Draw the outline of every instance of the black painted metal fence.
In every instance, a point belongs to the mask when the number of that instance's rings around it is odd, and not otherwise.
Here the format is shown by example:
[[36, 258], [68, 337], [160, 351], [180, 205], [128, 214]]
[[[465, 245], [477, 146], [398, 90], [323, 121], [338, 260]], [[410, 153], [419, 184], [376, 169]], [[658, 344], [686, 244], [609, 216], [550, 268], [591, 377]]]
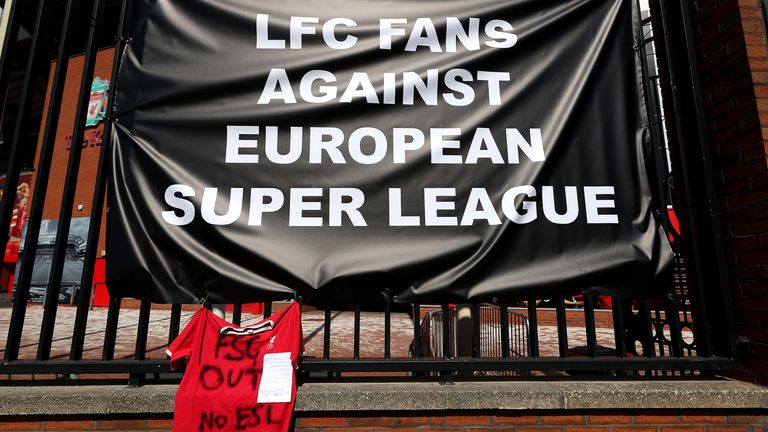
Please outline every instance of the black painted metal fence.
[[[604, 298], [586, 290], [572, 298], [522, 299], [516, 304], [474, 305], [408, 305], [405, 311], [386, 298], [377, 304], [342, 305], [314, 312], [305, 304], [306, 316], [317, 316], [317, 328], [304, 335], [309, 340], [322, 332], [322, 347], [302, 361], [304, 377], [399, 374], [403, 376], [472, 376], [518, 372], [529, 374], [583, 374], [657, 376], [707, 373], [734, 367], [736, 351], [723, 252], [717, 235], [719, 226], [700, 98], [687, 1], [653, 1], [639, 28], [644, 43], [637, 47], [644, 61], [645, 100], [651, 121], [652, 171], [656, 184], [655, 209], [671, 234], [677, 256], [675, 288], [660, 299]], [[83, 136], [97, 49], [114, 44], [113, 83], [123, 49], [130, 40], [130, 0], [14, 0], [0, 63], [0, 83], [3, 111], [3, 151], [7, 164], [0, 214], [0, 251], [6, 246], [20, 171], [29, 168], [29, 153], [38, 155], [32, 163], [36, 176], [11, 308], [0, 309], [8, 330], [0, 373], [12, 378], [47, 377], [69, 378], [130, 376], [134, 385], [147, 379], [168, 377], [169, 363], [156, 350], [177, 337], [188, 311], [179, 304], [165, 308], [140, 301], [137, 316], [120, 326], [132, 306], [122, 299], [111, 299], [98, 332], [89, 327], [101, 311], [92, 307], [94, 284], [92, 279], [104, 206], [111, 121], [111, 105], [107, 112], [95, 183], [81, 278], [73, 298], [76, 308], [58, 305], [83, 147], [71, 145], [48, 277], [41, 306], [29, 303], [33, 266], [39, 247], [42, 216], [46, 199], [67, 71], [71, 55], [85, 54], [76, 113], [71, 128], [73, 137]], [[229, 318], [235, 323], [268, 315], [276, 304], [267, 303], [262, 314], [245, 313], [243, 306], [235, 304]], [[52, 353], [58, 316], [70, 348]], [[346, 333], [335, 339], [334, 321], [351, 320], [351, 341]], [[100, 356], [84, 356], [86, 341], [103, 340]], [[50, 90], [46, 113], [36, 103], [41, 88]], [[39, 331], [33, 334], [26, 316], [33, 312], [40, 318]], [[458, 330], [458, 311], [466, 310], [466, 334]], [[132, 331], [130, 353], [119, 333], [127, 328]], [[148, 339], [162, 325], [164, 339], [159, 343]], [[369, 345], [381, 346], [381, 354], [365, 354]], [[671, 222], [672, 211], [681, 220], [679, 229]], [[46, 66], [54, 60], [50, 76]], [[457, 347], [467, 341], [468, 350]]]

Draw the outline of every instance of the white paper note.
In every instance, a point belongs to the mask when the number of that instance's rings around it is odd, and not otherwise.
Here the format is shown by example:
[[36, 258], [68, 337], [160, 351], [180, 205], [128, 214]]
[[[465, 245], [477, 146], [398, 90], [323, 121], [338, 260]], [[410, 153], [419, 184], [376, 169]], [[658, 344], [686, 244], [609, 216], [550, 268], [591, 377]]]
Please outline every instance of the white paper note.
[[290, 352], [264, 354], [262, 378], [259, 384], [257, 399], [257, 403], [290, 402], [292, 394], [293, 374], [293, 368], [290, 357]]

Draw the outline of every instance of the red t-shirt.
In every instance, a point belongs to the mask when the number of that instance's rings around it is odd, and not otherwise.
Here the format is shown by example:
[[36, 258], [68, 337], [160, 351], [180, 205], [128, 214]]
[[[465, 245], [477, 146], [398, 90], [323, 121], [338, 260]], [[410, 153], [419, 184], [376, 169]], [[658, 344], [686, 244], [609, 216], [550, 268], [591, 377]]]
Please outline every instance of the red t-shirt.
[[[303, 345], [299, 304], [294, 302], [268, 319], [246, 327], [236, 326], [218, 317], [204, 307], [194, 315], [186, 327], [168, 348], [172, 368], [177, 368], [183, 361], [187, 360], [187, 367], [176, 395], [174, 417], [174, 431], [232, 431], [255, 430], [270, 432], [284, 432], [289, 429], [296, 393], [295, 372]], [[274, 388], [275, 382], [283, 390], [277, 398], [281, 402], [262, 402], [268, 398], [266, 388]], [[265, 359], [267, 355], [268, 373], [270, 383], [261, 388]], [[290, 358], [290, 373], [286, 376], [286, 366]], [[283, 402], [288, 395], [290, 391], [290, 401]], [[283, 365], [282, 369], [274, 365]]]

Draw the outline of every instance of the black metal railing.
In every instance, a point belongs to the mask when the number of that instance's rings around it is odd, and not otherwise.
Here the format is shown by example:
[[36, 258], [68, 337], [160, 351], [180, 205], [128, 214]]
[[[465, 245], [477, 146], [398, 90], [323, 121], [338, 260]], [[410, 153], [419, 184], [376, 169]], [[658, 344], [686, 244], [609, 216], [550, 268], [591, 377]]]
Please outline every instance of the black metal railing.
[[[654, 299], [606, 297], [586, 289], [572, 297], [520, 299], [517, 304], [467, 305], [403, 305], [386, 298], [378, 303], [315, 307], [304, 304], [304, 334], [307, 350], [301, 368], [305, 378], [316, 376], [378, 375], [459, 376], [491, 374], [583, 374], [657, 376], [707, 373], [735, 367], [736, 349], [722, 248], [719, 242], [716, 202], [711, 169], [705, 156], [706, 138], [701, 128], [701, 104], [681, 92], [683, 87], [697, 91], [695, 56], [678, 54], [693, 52], [687, 1], [652, 2], [652, 13], [638, 22], [638, 54], [642, 60], [646, 106], [648, 110], [656, 215], [672, 235], [676, 269], [674, 287], [666, 297]], [[130, 0], [46, 0], [24, 2], [16, 0], [8, 11], [11, 15], [0, 60], [0, 88], [8, 88], [13, 72], [22, 77], [20, 100], [8, 101], [10, 93], [0, 92], [4, 109], [14, 109], [2, 118], [16, 120], [6, 128], [8, 162], [0, 207], [0, 250], [5, 250], [25, 148], [37, 148], [34, 187], [10, 310], [0, 308], [0, 325], [8, 326], [0, 373], [11, 378], [72, 378], [130, 376], [134, 385], [153, 378], [174, 378], [163, 350], [179, 333], [196, 305], [153, 305], [146, 301], [110, 298], [107, 306], [95, 306], [96, 290], [104, 284], [93, 280], [102, 225], [112, 122], [112, 105], [108, 108], [94, 181], [80, 182], [82, 146], [70, 146], [65, 177], [51, 178], [58, 129], [65, 128], [75, 137], [83, 135], [97, 52], [104, 47], [104, 33], [115, 35], [111, 82], [115, 82], [123, 49], [129, 40]], [[58, 302], [68, 247], [75, 192], [85, 184], [92, 188], [91, 210], [80, 279], [73, 287], [74, 308]], [[41, 226], [50, 183], [63, 182], [57, 229], [52, 248], [41, 248]], [[81, 53], [84, 57], [73, 124], [65, 124], [62, 104], [70, 58]], [[41, 305], [30, 302], [35, 257], [43, 252], [52, 255]], [[260, 305], [233, 305], [228, 319], [238, 324], [268, 316], [281, 302]], [[25, 50], [17, 50], [16, 41], [20, 26], [32, 31]], [[45, 106], [34, 104], [41, 85], [48, 90]], [[669, 207], [680, 217], [680, 229], [673, 227]], [[39, 65], [54, 61], [50, 73]], [[33, 118], [45, 118], [43, 124], [33, 124]], [[88, 32], [79, 32], [85, 22]], [[51, 27], [61, 31], [52, 36]]]

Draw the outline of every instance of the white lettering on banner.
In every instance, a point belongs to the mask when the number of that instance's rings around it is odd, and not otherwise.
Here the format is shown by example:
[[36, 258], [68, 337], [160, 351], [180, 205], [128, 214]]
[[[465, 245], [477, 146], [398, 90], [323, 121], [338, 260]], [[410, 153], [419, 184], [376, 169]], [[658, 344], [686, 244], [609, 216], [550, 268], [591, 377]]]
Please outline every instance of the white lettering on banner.
[[520, 206], [523, 210], [522, 214], [518, 211], [516, 201], [521, 194], [531, 198], [537, 195], [536, 189], [532, 186], [527, 185], [510, 188], [506, 191], [502, 198], [502, 209], [503, 213], [508, 219], [517, 224], [527, 224], [537, 219], [537, 210], [535, 202], [523, 200]]
[[420, 216], [403, 216], [402, 208], [401, 201], [402, 203], [401, 193], [402, 193], [400, 188], [389, 188], [389, 226], [421, 226], [421, 220]]
[[[481, 35], [480, 18], [470, 17], [463, 21], [456, 17], [446, 17], [444, 25], [439, 19], [436, 24], [433, 18], [419, 17], [410, 23], [406, 18], [383, 18], [379, 20], [379, 47], [383, 50], [391, 50], [395, 40], [408, 37], [403, 51], [412, 52], [424, 47], [433, 53], [448, 52], [457, 52], [458, 45], [469, 51], [479, 50], [482, 44], [490, 48], [506, 49], [514, 46], [518, 39], [513, 27], [508, 21], [497, 19], [490, 20], [484, 24]], [[336, 17], [329, 19], [320, 25], [320, 17], [311, 17], [291, 16], [289, 20], [289, 44], [283, 39], [273, 38], [270, 34], [270, 18], [268, 14], [257, 14], [255, 40], [257, 49], [301, 49], [307, 36], [317, 35], [319, 26], [323, 43], [331, 49], [348, 49], [354, 47], [357, 42], [357, 37], [348, 34], [338, 35], [339, 27], [344, 27], [346, 32], [358, 26], [356, 22], [350, 18]], [[438, 28], [445, 28], [444, 33], [438, 34]]]
[[305, 197], [322, 197], [324, 191], [320, 188], [292, 188], [290, 191], [290, 201], [289, 226], [323, 226], [323, 218], [318, 216], [311, 217], [304, 214], [307, 211], [317, 211], [321, 210], [321, 203], [318, 201], [305, 201]]
[[[277, 164], [290, 164], [296, 162], [301, 155], [302, 151], [301, 142], [302, 138], [303, 128], [299, 127], [291, 127], [290, 132], [289, 149], [287, 153], [281, 154], [278, 149], [278, 128], [274, 126], [265, 126], [265, 154], [268, 160]], [[235, 157], [239, 156], [238, 146], [239, 142], [237, 137], [234, 137], [232, 145], [233, 149], [231, 149]], [[228, 139], [228, 153], [230, 142]]]
[[431, 19], [427, 18], [417, 18], [414, 24], [406, 45], [405, 51], [415, 52], [420, 47], [426, 47], [432, 52], [442, 52], [442, 50], [435, 26]]
[[424, 188], [424, 202], [425, 226], [457, 226], [457, 218], [454, 216], [441, 216], [437, 213], [442, 210], [447, 211], [455, 211], [455, 202], [448, 200], [441, 200], [440, 197], [448, 197], [453, 198], [456, 194], [456, 188]]
[[500, 225], [501, 221], [485, 188], [473, 188], [470, 193], [461, 221], [460, 225], [465, 226], [472, 226], [478, 220], [486, 220], [489, 225]]
[[426, 83], [417, 72], [404, 72], [402, 77], [403, 97], [403, 105], [414, 105], [415, 101], [415, 95], [417, 92], [425, 104], [433, 106], [437, 105], [438, 83], [438, 69], [429, 69], [427, 72], [427, 78]]
[[290, 18], [290, 49], [301, 49], [302, 47], [303, 35], [307, 35], [316, 34], [316, 30], [314, 26], [307, 26], [304, 24], [315, 24], [319, 23], [319, 18], [315, 17], [294, 17], [296, 16]]
[[455, 106], [468, 106], [475, 100], [475, 92], [472, 86], [464, 83], [473, 81], [473, 74], [467, 70], [463, 69], [451, 69], [445, 73], [444, 83], [446, 87], [455, 92], [461, 93], [461, 97], [457, 97], [454, 93], [443, 93], [442, 96], [445, 101], [450, 105]]
[[481, 158], [490, 159], [493, 164], [504, 164], [503, 158], [497, 146], [489, 128], [478, 128], [472, 139], [466, 160], [466, 164], [477, 164]]
[[511, 48], [517, 43], [518, 37], [516, 34], [512, 33], [513, 29], [512, 25], [508, 22], [503, 20], [495, 19], [488, 22], [485, 26], [485, 32], [492, 40], [485, 42], [487, 46], [495, 48]]
[[[168, 187], [165, 192], [165, 202], [175, 210], [163, 211], [162, 216], [165, 221], [172, 225], [187, 225], [193, 221], [195, 214], [195, 207], [191, 202], [180, 197], [193, 197], [195, 193], [193, 188], [189, 186], [180, 184], [175, 184]], [[178, 216], [176, 210], [181, 210], [181, 216]]]
[[[539, 214], [543, 214], [543, 221], [563, 225], [575, 223], [583, 213], [588, 224], [617, 224], [619, 219], [615, 211], [613, 186], [562, 187], [522, 185], [506, 189], [500, 203], [494, 204], [486, 188], [472, 188], [462, 209], [457, 209], [457, 188], [422, 188], [422, 208], [403, 210], [403, 192], [402, 188], [388, 188], [389, 226], [406, 227], [445, 227], [501, 224], [500, 214], [515, 224], [526, 224], [539, 220]], [[287, 194], [275, 188], [250, 188], [250, 203], [244, 203], [245, 188], [230, 188], [227, 193], [220, 193], [218, 188], [204, 187], [200, 213], [204, 222], [214, 225], [229, 225], [238, 220], [247, 207], [249, 226], [265, 226], [264, 214], [279, 212], [285, 205], [285, 196], [288, 195], [288, 227], [338, 227], [350, 224], [355, 227], [368, 227], [363, 212], [366, 197], [361, 189], [344, 187], [326, 188], [289, 188]], [[165, 201], [173, 210], [162, 212], [163, 219], [171, 225], [186, 225], [194, 222], [196, 211], [193, 199], [197, 194], [191, 186], [175, 184], [166, 188]], [[284, 223], [282, 218], [275, 217], [269, 224]], [[223, 214], [216, 213], [216, 205], [228, 210]]]
[[558, 213], [555, 207], [554, 191], [552, 186], [542, 186], [542, 196], [543, 209], [545, 217], [552, 222], [558, 224], [569, 224], [576, 220], [579, 211], [577, 197], [577, 188], [574, 186], [564, 186], [566, 200], [565, 213], [561, 214]]
[[[329, 217], [329, 226], [342, 226], [342, 214], [346, 214], [354, 226], [368, 226], [359, 209], [361, 208], [365, 201], [365, 197], [363, 193], [360, 189], [352, 188], [330, 188], [329, 193], [330, 208]], [[347, 197], [351, 201], [344, 202]]]
[[239, 217], [242, 208], [243, 196], [243, 192], [242, 188], [232, 188], [230, 193], [226, 212], [221, 215], [217, 214], [215, 209], [217, 201], [218, 193], [219, 188], [213, 188], [207, 187], [204, 189], [201, 207], [201, 215], [204, 221], [212, 225], [229, 225], [236, 221]]
[[407, 20], [403, 18], [395, 18], [393, 19], [380, 19], [379, 23], [380, 31], [380, 49], [385, 50], [392, 50], [392, 41], [394, 37], [404, 36], [406, 34], [405, 27]]
[[276, 68], [271, 70], [265, 83], [263, 91], [258, 99], [257, 104], [268, 104], [274, 100], [280, 100], [284, 103], [291, 104], [297, 103], [295, 96], [291, 87], [291, 85], [286, 69]]
[[351, 103], [356, 98], [364, 98], [368, 104], [378, 104], [379, 102], [378, 96], [375, 88], [366, 73], [358, 72], [353, 73], [345, 90], [339, 100], [342, 103]]
[[322, 103], [331, 101], [335, 99], [337, 95], [337, 87], [333, 86], [321, 85], [317, 86], [317, 95], [313, 90], [315, 82], [320, 81], [327, 83], [337, 82], [335, 75], [328, 71], [322, 70], [311, 70], [304, 75], [300, 84], [300, 93], [303, 100], [312, 103]]
[[[285, 143], [279, 143], [278, 126], [264, 126], [264, 155], [268, 161], [277, 164], [287, 164], [297, 162], [307, 153], [309, 164], [347, 164], [348, 160], [365, 165], [388, 162], [399, 164], [406, 163], [410, 152], [418, 152], [425, 144], [425, 132], [415, 128], [393, 128], [389, 134], [372, 127], [363, 127], [353, 130], [347, 138], [341, 129], [333, 127], [309, 127], [309, 139], [305, 143], [303, 126], [293, 126], [289, 128], [288, 149], [285, 154], [278, 151]], [[520, 150], [530, 162], [543, 162], [546, 156], [540, 128], [532, 128], [527, 131], [531, 139], [526, 139], [517, 128], [506, 128], [500, 145], [507, 150], [503, 152], [491, 130], [487, 128], [478, 128], [472, 131], [465, 131], [460, 128], [430, 128], [428, 132], [431, 164], [520, 164]], [[257, 126], [227, 126], [226, 163], [264, 163], [259, 157], [259, 138], [261, 128]], [[466, 157], [460, 154], [464, 138], [471, 133]]]
[[[274, 212], [280, 209], [284, 203], [284, 194], [279, 189], [273, 188], [252, 188], [251, 193], [250, 206], [248, 224], [251, 225], [261, 226], [263, 214], [269, 212]], [[269, 201], [265, 201], [268, 197]]]
[[431, 162], [434, 164], [462, 164], [462, 157], [459, 155], [445, 155], [445, 149], [454, 150], [460, 149], [460, 141], [456, 139], [444, 139], [448, 136], [458, 138], [461, 134], [461, 128], [432, 128], [430, 131], [431, 155]]
[[[226, 125], [225, 164], [289, 165], [406, 164], [412, 161], [434, 165], [529, 165], [543, 163], [548, 149], [540, 127], [473, 128], [428, 124], [421, 128], [392, 126], [386, 130], [363, 124], [343, 129], [327, 123], [322, 126]], [[588, 224], [619, 224], [614, 185], [520, 185], [498, 190], [470, 185], [435, 184], [430, 180], [430, 186], [412, 190], [384, 185], [377, 199], [387, 200], [387, 221], [375, 220], [393, 227], [442, 227], [501, 225], [504, 219], [514, 224], [547, 223], [566, 226], [583, 220]], [[322, 69], [297, 71], [276, 67], [269, 69], [261, 88], [254, 89], [256, 104], [366, 104], [416, 106], [427, 110], [442, 104], [463, 108], [477, 103], [495, 107], [509, 102], [513, 87], [513, 71], [472, 70], [463, 68], [385, 71], [375, 75], [356, 69], [337, 73]], [[249, 227], [283, 224], [293, 227], [368, 227], [365, 192], [358, 188], [309, 182], [306, 187], [231, 187], [173, 184], [165, 189], [163, 219], [168, 224], [182, 226], [194, 223], [232, 225], [245, 216]], [[424, 52], [431, 55], [515, 47], [519, 38], [509, 20], [486, 17], [402, 18], [378, 18], [378, 48], [383, 51]], [[303, 16], [280, 17], [281, 26], [288, 22], [288, 31], [273, 31], [269, 14], [255, 15], [255, 47], [259, 50], [287, 50], [316, 49], [320, 40], [333, 51], [355, 48], [359, 35], [371, 35], [365, 22], [359, 30], [357, 21], [344, 17], [322, 18]], [[433, 64], [465, 65], [453, 61]]]
[[468, 29], [464, 27], [461, 21], [455, 17], [446, 17], [446, 52], [457, 52], [457, 42], [460, 42], [463, 47], [470, 51], [480, 50], [480, 41], [479, 34], [480, 22], [479, 18], [468, 18]]
[[397, 164], [404, 164], [406, 161], [406, 152], [419, 150], [425, 144], [425, 138], [424, 134], [421, 130], [414, 128], [394, 128], [392, 133], [393, 145], [393, 162]]
[[227, 126], [227, 143], [225, 157], [225, 163], [259, 163], [259, 158], [257, 154], [242, 154], [239, 149], [248, 148], [254, 149], [258, 146], [257, 141], [240, 138], [244, 135], [258, 135], [260, 130], [259, 126]]
[[357, 43], [358, 38], [354, 36], [348, 35], [343, 39], [337, 39], [336, 34], [336, 28], [340, 26], [351, 27], [358, 26], [353, 20], [346, 18], [334, 18], [327, 21], [322, 28], [323, 39], [328, 46], [333, 49], [347, 49], [352, 47]]
[[310, 138], [309, 142], [312, 144], [309, 148], [309, 163], [316, 164], [322, 163], [322, 152], [326, 153], [330, 158], [332, 163], [341, 164], [347, 163], [344, 158], [338, 147], [342, 145], [344, 140], [343, 132], [337, 128], [332, 128], [318, 127], [310, 129]]
[[599, 200], [597, 197], [599, 195], [614, 196], [614, 186], [585, 186], [584, 191], [586, 207], [587, 224], [619, 224], [618, 215], [614, 214], [601, 214], [597, 211], [604, 208], [609, 209], [615, 208], [614, 200], [610, 199]]
[[[511, 84], [511, 76], [510, 72], [482, 71], [471, 72], [462, 68], [449, 69], [443, 73], [438, 69], [429, 69], [423, 72], [405, 71], [398, 73], [385, 72], [381, 76], [381, 93], [383, 97], [379, 98], [374, 82], [380, 78], [364, 72], [355, 71], [347, 78], [342, 79], [332, 72], [325, 70], [310, 70], [302, 74], [300, 78], [289, 76], [288, 71], [282, 68], [272, 68], [269, 72], [256, 104], [263, 105], [276, 103], [295, 104], [299, 101], [314, 104], [328, 103], [336, 101], [340, 103], [359, 103], [391, 105], [398, 103], [398, 90], [400, 90], [399, 101], [402, 105], [415, 105], [421, 103], [431, 106], [437, 106], [441, 100], [452, 106], [466, 106], [487, 95], [487, 103], [491, 106], [501, 105], [503, 87]], [[477, 83], [477, 89], [466, 83]], [[441, 87], [451, 91], [440, 93]], [[297, 89], [293, 86], [292, 82], [298, 82]], [[398, 76], [402, 82], [398, 87]]]

